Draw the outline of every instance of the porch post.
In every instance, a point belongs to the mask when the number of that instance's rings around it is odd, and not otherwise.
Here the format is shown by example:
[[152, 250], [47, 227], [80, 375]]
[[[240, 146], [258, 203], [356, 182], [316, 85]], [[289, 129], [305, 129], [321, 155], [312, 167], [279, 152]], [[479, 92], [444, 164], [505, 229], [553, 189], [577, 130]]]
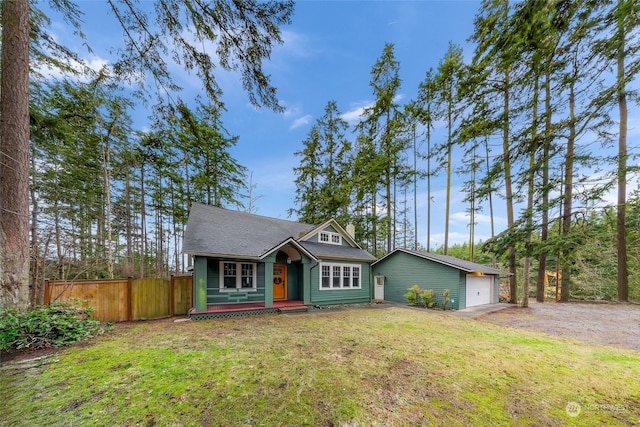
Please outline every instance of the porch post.
[[303, 257], [301, 261], [303, 269], [303, 284], [302, 288], [303, 304], [311, 304], [311, 261], [307, 257]]
[[207, 310], [207, 271], [208, 265], [206, 257], [196, 256], [194, 261], [193, 278], [193, 294], [195, 309], [198, 312], [203, 312]]
[[273, 307], [273, 267], [276, 257], [274, 253], [264, 259], [265, 270], [264, 285], [264, 301], [265, 307]]

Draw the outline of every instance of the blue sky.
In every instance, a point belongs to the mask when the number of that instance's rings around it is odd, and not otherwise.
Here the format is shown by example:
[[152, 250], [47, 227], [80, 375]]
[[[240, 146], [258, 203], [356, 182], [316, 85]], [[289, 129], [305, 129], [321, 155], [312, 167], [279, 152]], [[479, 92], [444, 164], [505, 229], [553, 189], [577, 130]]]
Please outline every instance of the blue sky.
[[[239, 145], [240, 151], [243, 139], [260, 147], [254, 152], [260, 155], [246, 157], [244, 164], [254, 171], [259, 193], [265, 196], [259, 201], [259, 214], [286, 217], [286, 210], [292, 206], [295, 189], [292, 170], [300, 161], [292, 153], [300, 149], [311, 126], [323, 113], [327, 102], [333, 98], [349, 123], [355, 124], [362, 109], [374, 100], [369, 83], [371, 69], [381, 54], [385, 43], [393, 43], [395, 55], [400, 64], [401, 89], [402, 103], [416, 96], [418, 87], [429, 67], [435, 69], [448, 48], [450, 41], [464, 46], [473, 29], [473, 20], [480, 3], [474, 1], [346, 2], [313, 1], [298, 3], [292, 25], [285, 29], [285, 44], [274, 51], [273, 60], [268, 67], [287, 112], [282, 116], [261, 112], [228, 122], [241, 137]], [[433, 187], [432, 245], [438, 246], [443, 243], [444, 217], [443, 205], [444, 187], [441, 181]], [[426, 247], [426, 184], [421, 186], [419, 198], [419, 239]], [[468, 240], [468, 229], [465, 221], [459, 222], [460, 214], [451, 222], [450, 241], [460, 243]], [[463, 212], [465, 207], [457, 203], [457, 210]], [[259, 129], [251, 129], [258, 122]]]
[[[322, 114], [328, 101], [335, 100], [344, 116], [352, 125], [357, 121], [359, 111], [374, 101], [369, 85], [371, 68], [381, 54], [385, 43], [394, 43], [396, 59], [400, 62], [401, 104], [416, 96], [418, 86], [429, 68], [436, 68], [451, 42], [462, 46], [467, 60], [472, 53], [472, 46], [466, 42], [473, 32], [473, 20], [480, 7], [480, 1], [302, 1], [297, 3], [292, 24], [282, 28], [284, 44], [276, 46], [265, 68], [278, 90], [278, 96], [287, 112], [280, 114], [264, 109], [257, 110], [251, 106], [237, 76], [223, 71], [217, 75], [224, 94], [224, 101], [228, 110], [222, 117], [229, 134], [239, 136], [239, 141], [233, 152], [234, 157], [252, 173], [255, 185], [254, 196], [261, 196], [257, 202], [257, 214], [288, 219], [287, 211], [294, 206], [295, 189], [293, 169], [300, 161], [293, 153], [300, 150], [310, 128]], [[110, 62], [109, 52], [121, 45], [122, 31], [104, 2], [82, 1], [78, 3], [84, 14], [84, 30], [94, 51], [93, 55], [86, 54], [85, 59], [96, 66]], [[445, 187], [444, 176], [432, 181], [432, 248], [443, 244]], [[453, 189], [449, 244], [468, 242], [468, 220], [459, 187]], [[426, 183], [421, 183], [418, 197], [418, 226], [420, 242], [426, 246]], [[190, 76], [176, 68], [175, 81], [186, 89], [181, 97], [186, 100], [195, 97], [199, 83], [196, 76]], [[483, 213], [476, 215], [476, 241], [490, 238], [488, 211], [486, 206]], [[56, 37], [67, 45], [81, 49], [80, 41], [71, 37], [69, 29], [57, 21], [52, 28]], [[504, 201], [495, 197], [497, 232], [505, 228]], [[147, 112], [140, 108], [135, 113], [137, 127], [142, 130], [148, 125]]]

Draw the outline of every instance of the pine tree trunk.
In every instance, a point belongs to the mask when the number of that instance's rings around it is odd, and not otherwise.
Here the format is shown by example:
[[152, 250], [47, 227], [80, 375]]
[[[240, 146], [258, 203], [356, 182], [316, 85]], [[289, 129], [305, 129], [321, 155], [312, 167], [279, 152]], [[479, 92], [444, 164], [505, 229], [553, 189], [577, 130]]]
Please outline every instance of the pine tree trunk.
[[[491, 189], [488, 194], [488, 198], [490, 218], [491, 238], [492, 240], [495, 236], [495, 226], [493, 204], [492, 199], [492, 195], [493, 191]], [[489, 142], [488, 137], [486, 137], [485, 140], [486, 167], [487, 171], [487, 176], [490, 172], [490, 158], [489, 153], [490, 155]], [[491, 256], [492, 260], [491, 266], [495, 268], [497, 264], [496, 263], [496, 256], [493, 252]]]
[[[564, 198], [562, 220], [562, 235], [566, 240], [571, 232], [572, 205], [573, 193], [573, 178], [574, 150], [576, 135], [575, 112], [575, 79], [570, 82], [569, 107], [570, 118], [569, 125], [569, 137], [567, 141], [567, 145], [565, 159], [564, 192]], [[562, 264], [562, 271], [561, 276], [556, 277], [556, 281], [562, 280], [562, 289], [567, 289], [567, 295], [570, 288], [570, 275], [571, 271], [569, 255], [575, 248], [568, 248], [563, 250], [561, 256]]]
[[[618, 165], [617, 177], [618, 189], [617, 218], [617, 294], [619, 301], [628, 301], [628, 278], [627, 255], [626, 216], [626, 185], [627, 151], [626, 143], [627, 135], [627, 106], [625, 82], [625, 45], [624, 16], [618, 16], [618, 27], [617, 76], [617, 86], [619, 117]], [[618, 8], [622, 7], [623, 0], [618, 0]]]
[[[531, 142], [529, 146], [529, 161], [528, 184], [526, 224], [527, 232], [525, 243], [525, 250], [526, 252], [523, 269], [523, 290], [522, 307], [528, 307], [528, 297], [530, 286], [531, 255], [530, 251], [532, 240], [532, 230], [534, 197], [535, 187], [535, 180], [534, 170], [536, 157], [538, 118], [539, 80], [539, 74], [535, 75], [532, 103], [532, 123]], [[544, 289], [544, 284], [538, 284], [537, 290]]]
[[[541, 242], [544, 244], [548, 239], [548, 191], [547, 187], [548, 183], [548, 159], [549, 151], [548, 146], [551, 139], [552, 114], [551, 101], [551, 79], [548, 65], [545, 77], [545, 116], [546, 118], [545, 125], [543, 161], [543, 174], [542, 181], [543, 201], [541, 236]], [[544, 287], [546, 272], [547, 251], [545, 249], [539, 254], [538, 273], [537, 283]], [[561, 301], [568, 301], [568, 287], [563, 286], [561, 290]]]
[[126, 228], [126, 258], [127, 262], [126, 271], [126, 276], [131, 276], [134, 268], [133, 263], [133, 243], [131, 201], [130, 169], [127, 165], [127, 169], [125, 173], [124, 194], [126, 210], [125, 214]]
[[29, 132], [29, 0], [4, 0], [2, 4], [2, 40], [0, 89], [0, 307], [26, 309], [29, 305]]
[[[445, 213], [445, 220], [444, 243], [444, 254], [448, 256], [448, 244], [449, 232], [450, 210], [451, 188], [451, 180], [452, 158], [451, 148], [450, 141], [450, 136], [449, 141], [447, 145], [447, 179], [446, 190]], [[448, 131], [451, 133], [451, 130]]]
[[32, 208], [30, 229], [31, 233], [31, 240], [30, 245], [32, 249], [32, 256], [30, 294], [30, 306], [38, 306], [43, 304], [44, 300], [43, 286], [39, 280], [41, 255], [40, 252], [40, 247], [38, 243], [38, 214], [39, 210], [37, 193], [36, 191], [37, 183], [35, 182], [36, 176], [35, 153], [32, 151], [30, 160], [31, 164], [31, 173], [32, 181], [30, 187], [30, 196]]
[[418, 251], [418, 223], [417, 200], [417, 149], [416, 130], [416, 126], [414, 121], [413, 130], [413, 190], [414, 212], [414, 223], [413, 238], [414, 236], [413, 249]]
[[[509, 70], [505, 70], [505, 74], [503, 100], [504, 104], [503, 121], [503, 145], [504, 167], [505, 193], [507, 216], [507, 224], [508, 228], [514, 227], [514, 216], [512, 184], [510, 150], [509, 118], [510, 98], [510, 81]], [[517, 304], [517, 268], [516, 251], [515, 242], [509, 245], [508, 254], [508, 265], [510, 274], [509, 281], [510, 296], [509, 302], [513, 304]]]
[[430, 132], [430, 123], [427, 126], [427, 185], [427, 248], [426, 246], [427, 252], [430, 252], [431, 228], [431, 155]]
[[108, 140], [109, 135], [106, 136], [107, 140], [103, 145], [102, 149], [103, 169], [103, 183], [105, 198], [106, 210], [105, 214], [106, 230], [106, 236], [105, 243], [107, 251], [106, 258], [108, 278], [113, 279], [114, 277], [114, 257], [112, 243], [112, 217], [111, 212], [112, 208], [111, 203], [111, 190], [110, 157], [110, 148]]
[[140, 258], [139, 263], [140, 273], [140, 278], [145, 278], [145, 262], [147, 245], [146, 222], [145, 190], [144, 185], [145, 181], [144, 170], [144, 163], [142, 163], [140, 167], [140, 201], [141, 205], [140, 210], [140, 222], [141, 220], [140, 231]]

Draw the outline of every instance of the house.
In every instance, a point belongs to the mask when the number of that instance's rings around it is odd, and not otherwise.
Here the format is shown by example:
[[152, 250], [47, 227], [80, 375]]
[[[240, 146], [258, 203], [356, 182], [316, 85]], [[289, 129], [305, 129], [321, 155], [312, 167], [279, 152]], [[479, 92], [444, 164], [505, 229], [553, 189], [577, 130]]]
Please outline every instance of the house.
[[375, 258], [357, 244], [352, 235], [332, 218], [318, 226], [231, 210], [195, 203], [191, 208], [183, 241], [183, 252], [193, 257], [194, 307], [189, 315], [194, 319], [211, 318], [279, 311], [313, 305], [326, 305], [368, 303], [372, 298], [370, 267]]
[[438, 306], [442, 305], [442, 294], [445, 289], [449, 289], [450, 303], [448, 307], [459, 310], [473, 306], [499, 302], [499, 276], [509, 274], [493, 268], [449, 256], [404, 249], [396, 249], [372, 264], [372, 273], [374, 277], [374, 299], [407, 303], [407, 299], [404, 295], [410, 287], [416, 284], [423, 290], [430, 289], [436, 292]]

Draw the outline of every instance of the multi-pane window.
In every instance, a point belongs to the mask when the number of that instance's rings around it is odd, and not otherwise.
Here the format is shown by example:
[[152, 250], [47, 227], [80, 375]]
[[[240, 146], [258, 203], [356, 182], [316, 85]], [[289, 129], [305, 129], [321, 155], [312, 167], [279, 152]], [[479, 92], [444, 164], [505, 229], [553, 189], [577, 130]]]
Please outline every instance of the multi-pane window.
[[256, 290], [256, 280], [257, 268], [255, 263], [226, 262], [222, 261], [220, 264], [220, 291], [224, 291], [243, 290], [247, 291], [252, 290]]
[[324, 263], [321, 265], [320, 282], [320, 289], [346, 289], [361, 288], [360, 277], [360, 265], [344, 264], [328, 264]]
[[331, 278], [331, 267], [328, 265], [324, 265], [322, 266], [321, 287], [324, 288], [330, 288]]
[[333, 266], [332, 267], [332, 287], [335, 288], [340, 288], [341, 286], [341, 276], [340, 271], [341, 273], [341, 268], [339, 265], [335, 265]]
[[352, 267], [348, 266], [343, 266], [343, 287], [347, 288], [352, 286], [351, 285], [351, 271]]
[[242, 263], [241, 266], [242, 270], [241, 283], [242, 288], [254, 288], [254, 264], [248, 263]]
[[318, 238], [320, 243], [327, 243], [331, 244], [340, 245], [342, 244], [342, 236], [338, 233], [327, 231], [321, 231]]
[[225, 262], [223, 265], [223, 287], [226, 289], [236, 288], [237, 276], [237, 268], [236, 270], [237, 263], [229, 263]]

